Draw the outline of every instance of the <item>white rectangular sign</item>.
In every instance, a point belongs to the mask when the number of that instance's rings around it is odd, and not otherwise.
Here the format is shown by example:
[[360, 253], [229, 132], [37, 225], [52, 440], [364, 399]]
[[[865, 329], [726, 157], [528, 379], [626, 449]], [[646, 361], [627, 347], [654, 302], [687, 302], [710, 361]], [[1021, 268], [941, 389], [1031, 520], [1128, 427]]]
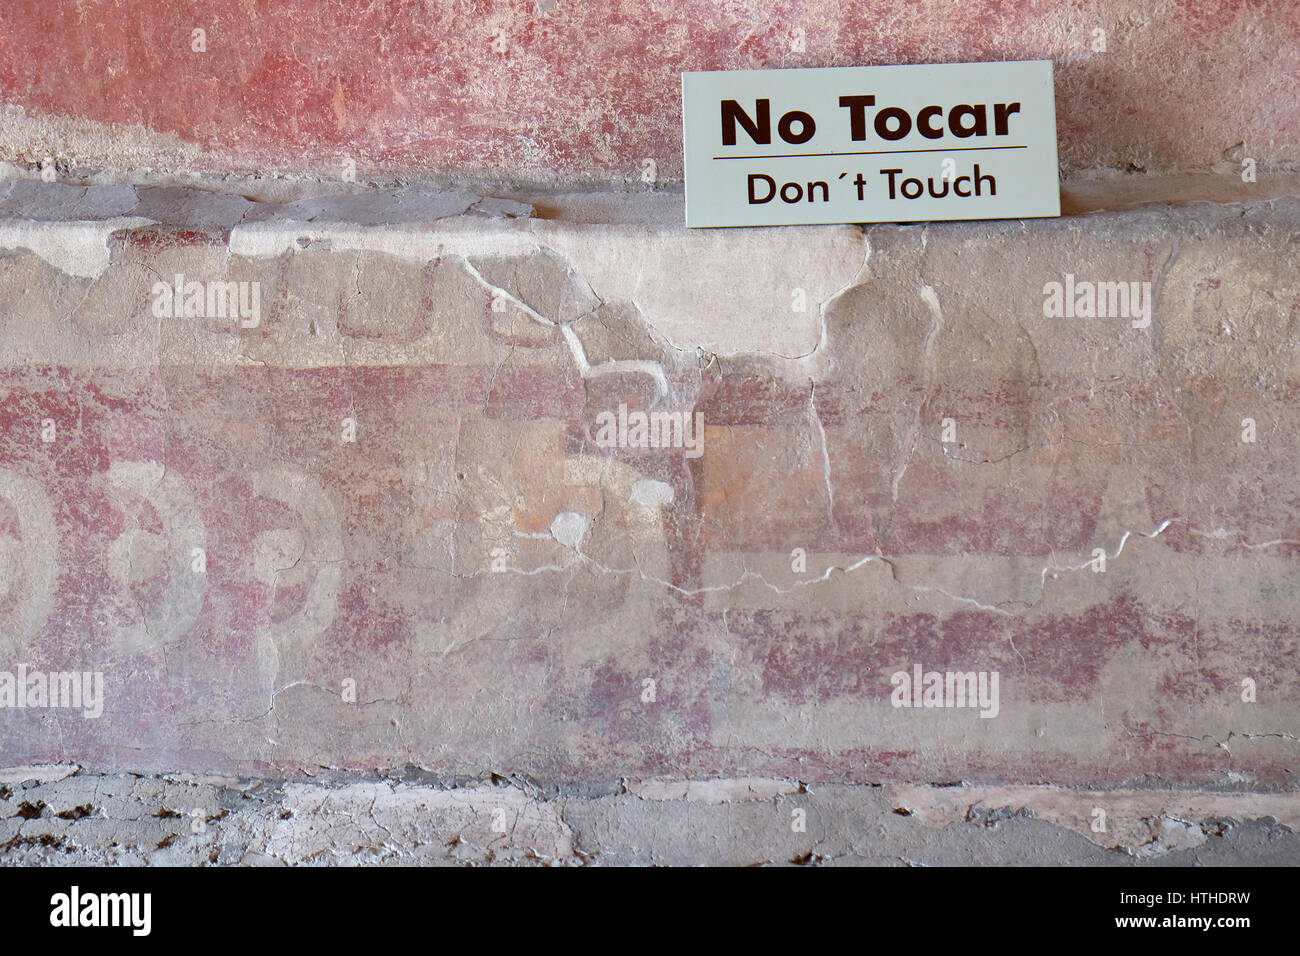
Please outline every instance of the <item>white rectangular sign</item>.
[[1009, 62], [682, 73], [687, 227], [697, 227], [1054, 217], [1060, 214], [1052, 61]]

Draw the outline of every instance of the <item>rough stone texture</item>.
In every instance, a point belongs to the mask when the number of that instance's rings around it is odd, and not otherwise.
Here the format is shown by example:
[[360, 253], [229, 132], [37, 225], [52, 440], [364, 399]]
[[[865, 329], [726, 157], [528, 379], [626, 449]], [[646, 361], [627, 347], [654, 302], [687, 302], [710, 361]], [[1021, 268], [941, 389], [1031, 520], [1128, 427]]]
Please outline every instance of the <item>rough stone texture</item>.
[[[1079, 0], [1073, 3], [933, 0], [780, 0], [770, 3], [688, 0], [667, 4], [562, 0], [427, 0], [423, 3], [290, 0], [269, 4], [216, 0], [158, 3], [141, 0], [85, 0], [76, 4], [13, 0], [0, 8], [0, 99], [0, 158], [22, 166], [153, 171], [314, 173], [330, 180], [344, 179], [348, 160], [359, 176], [479, 175], [531, 182], [640, 182], [649, 159], [659, 182], [681, 178], [680, 73], [687, 70], [805, 67], [975, 60], [1053, 59], [1056, 63], [1060, 157], [1066, 173], [1101, 168], [1190, 169], [1255, 159], [1265, 169], [1300, 161], [1300, 8], [1291, 0], [1195, 0]], [[193, 51], [195, 29], [204, 29], [204, 52]]]
[[[1199, 866], [1300, 864], [1300, 803], [1290, 796], [1198, 791], [1083, 792], [1044, 787], [995, 792], [962, 787], [892, 788], [802, 784], [777, 780], [716, 780], [700, 783], [625, 780], [580, 788], [546, 787], [526, 779], [438, 780], [418, 771], [360, 775], [331, 774], [301, 782], [187, 775], [88, 774], [73, 766], [0, 769], [0, 866], [39, 865], [198, 866], [477, 865], [851, 865], [908, 866], [973, 865]], [[1109, 808], [1121, 829], [1112, 834], [1091, 832], [1089, 816], [1095, 807]]]

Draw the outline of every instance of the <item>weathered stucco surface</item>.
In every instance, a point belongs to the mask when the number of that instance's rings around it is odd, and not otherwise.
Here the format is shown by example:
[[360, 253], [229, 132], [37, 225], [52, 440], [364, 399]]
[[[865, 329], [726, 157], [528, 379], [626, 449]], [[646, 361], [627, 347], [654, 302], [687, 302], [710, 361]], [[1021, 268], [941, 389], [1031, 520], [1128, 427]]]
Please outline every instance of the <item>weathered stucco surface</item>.
[[[349, 197], [278, 206], [168, 190], [17, 185], [0, 204], [0, 361], [4, 362], [0, 475], [5, 669], [103, 672], [103, 715], [66, 708], [3, 709], [0, 766], [79, 763], [89, 771], [184, 772], [294, 781], [323, 767], [355, 772], [417, 764], [449, 780], [519, 774], [549, 782], [758, 778], [807, 785], [933, 784], [1239, 788], [1246, 819], [1293, 815], [1297, 735], [1297, 428], [1300, 200], [1142, 209], [1055, 221], [707, 232], [536, 219], [520, 204], [465, 194], [400, 196], [415, 222]], [[894, 707], [892, 675], [914, 670], [997, 673], [994, 710]], [[1150, 316], [1046, 317], [1044, 287], [1063, 278], [1150, 283]], [[623, 407], [700, 415], [702, 448], [601, 447], [600, 416]], [[257, 319], [157, 315], [155, 282], [259, 282]]]
[[[882, 0], [642, 4], [531, 0], [14, 3], [0, 14], [0, 769], [0, 864], [1090, 864], [1299, 864], [1300, 654], [1300, 7], [1286, 0], [887, 3]], [[1031, 58], [1054, 60], [1064, 219], [690, 231], [681, 227], [681, 71]], [[667, 448], [638, 446], [635, 417], [677, 415]], [[79, 706], [49, 706], [47, 674], [85, 676]]]

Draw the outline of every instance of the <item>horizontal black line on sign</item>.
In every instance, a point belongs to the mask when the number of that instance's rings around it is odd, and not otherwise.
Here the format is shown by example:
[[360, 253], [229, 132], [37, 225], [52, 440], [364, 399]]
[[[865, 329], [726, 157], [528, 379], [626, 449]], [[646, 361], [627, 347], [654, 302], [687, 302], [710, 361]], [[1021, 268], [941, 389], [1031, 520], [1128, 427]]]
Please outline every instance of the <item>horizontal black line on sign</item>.
[[870, 155], [884, 155], [906, 153], [931, 153], [935, 152], [944, 153], [962, 151], [1017, 149], [1028, 148], [1024, 145], [1002, 146], [953, 147], [945, 148], [866, 151], [813, 153], [809, 154], [778, 154], [756, 155], [726, 156], [714, 156], [714, 160], [726, 159], [731, 160], [789, 158]]

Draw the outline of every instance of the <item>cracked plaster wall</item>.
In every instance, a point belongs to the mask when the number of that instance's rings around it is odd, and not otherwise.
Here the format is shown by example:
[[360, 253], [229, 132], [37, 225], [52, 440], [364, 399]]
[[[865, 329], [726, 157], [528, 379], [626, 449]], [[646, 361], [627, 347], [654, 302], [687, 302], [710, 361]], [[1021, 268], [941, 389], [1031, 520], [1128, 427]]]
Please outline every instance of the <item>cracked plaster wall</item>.
[[[299, 0], [262, 12], [215, 3], [158, 7], [150, 43], [108, 4], [13, 5], [0, 13], [0, 49], [33, 50], [62, 70], [0, 72], [0, 667], [103, 672], [104, 716], [54, 708], [0, 711], [0, 863], [1024, 863], [1148, 864], [1297, 863], [1297, 430], [1300, 202], [1295, 197], [1297, 16], [1291, 3], [1002, 5], [793, 3], [668, 11], [559, 3], [429, 4], [418, 14]], [[1055, 59], [1065, 220], [686, 232], [681, 229], [679, 71], [949, 60]], [[891, 674], [915, 666], [1000, 674], [999, 714], [891, 707]], [[1150, 328], [1118, 318], [1046, 319], [1042, 287], [1064, 277], [1152, 284]], [[596, 416], [622, 406], [703, 416], [704, 454], [599, 447]], [[151, 288], [174, 277], [259, 283], [259, 323], [153, 315]], [[208, 24], [208, 53], [188, 51], [190, 29]], [[439, 190], [404, 185], [412, 176], [466, 184]], [[1259, 183], [1238, 182], [1244, 158], [1258, 160]], [[567, 194], [578, 184], [633, 190]]]
[[[1287, 788], [1295, 757], [1295, 569], [1296, 201], [1105, 214], [1074, 220], [801, 230], [795, 256], [776, 255], [792, 231], [696, 233], [538, 221], [517, 205], [443, 196], [444, 217], [424, 224], [371, 226], [351, 199], [299, 207], [223, 206], [203, 230], [177, 228], [156, 212], [176, 193], [53, 191], [100, 216], [47, 244], [27, 193], [15, 185], [9, 224], [0, 230], [5, 434], [6, 657], [49, 669], [103, 670], [108, 690], [102, 719], [56, 710], [9, 711], [0, 764], [75, 760], [93, 768], [267, 774], [419, 764], [469, 776], [519, 769], [543, 779], [758, 777], [853, 784], [893, 781], [1115, 785], [1147, 773], [1188, 786], [1238, 779]], [[1149, 329], [1121, 318], [1045, 319], [1042, 286], [1064, 273], [1151, 281], [1155, 304]], [[150, 309], [153, 282], [176, 275], [261, 283], [263, 316], [255, 329], [220, 319], [160, 319]], [[890, 674], [913, 667], [1000, 672], [999, 716], [891, 707]], [[597, 446], [596, 417], [621, 405], [702, 415], [704, 453]], [[1245, 415], [1258, 422], [1258, 442], [1240, 441]], [[193, 548], [205, 550], [206, 571], [190, 570]], [[410, 196], [424, 221], [436, 200]]]

